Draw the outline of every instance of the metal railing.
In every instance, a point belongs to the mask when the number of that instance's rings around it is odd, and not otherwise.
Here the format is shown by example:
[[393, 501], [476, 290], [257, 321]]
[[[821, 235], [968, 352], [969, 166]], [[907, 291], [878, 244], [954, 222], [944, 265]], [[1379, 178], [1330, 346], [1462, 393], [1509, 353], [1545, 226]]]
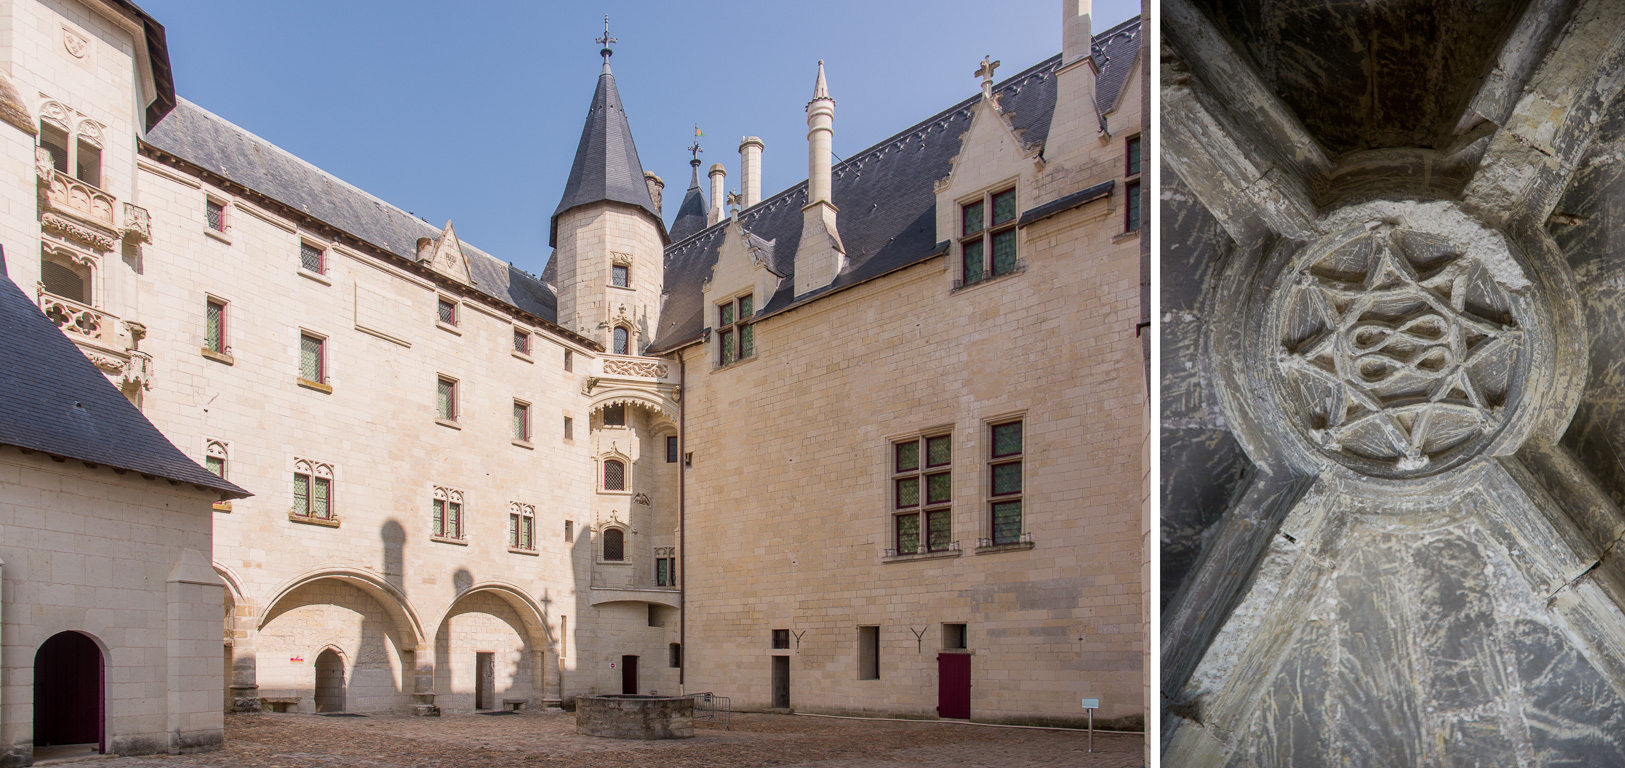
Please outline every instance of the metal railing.
[[694, 721], [706, 720], [723, 723], [726, 730], [731, 730], [731, 701], [730, 697], [716, 695], [710, 692], [690, 693], [685, 696], [694, 699], [694, 712], [693, 717]]

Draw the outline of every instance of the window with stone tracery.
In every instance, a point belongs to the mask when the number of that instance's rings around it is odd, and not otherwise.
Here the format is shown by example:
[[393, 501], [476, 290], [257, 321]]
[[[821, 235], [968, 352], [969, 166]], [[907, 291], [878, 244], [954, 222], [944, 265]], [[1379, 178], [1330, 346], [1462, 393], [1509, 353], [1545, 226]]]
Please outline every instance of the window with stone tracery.
[[92, 119], [79, 117], [77, 113], [54, 101], [45, 101], [41, 107], [39, 146], [48, 152], [55, 170], [96, 188], [102, 187], [102, 156], [104, 129], [100, 123]]
[[464, 498], [463, 491], [434, 485], [431, 509], [431, 536], [445, 539], [460, 540], [464, 539]]
[[93, 303], [92, 281], [93, 275], [92, 258], [48, 243], [41, 251], [41, 282], [45, 291], [50, 294], [89, 306]]
[[228, 445], [223, 441], [210, 439], [206, 441], [205, 454], [205, 468], [212, 473], [223, 479], [227, 479], [227, 469], [229, 454]]
[[723, 366], [751, 357], [754, 353], [754, 326], [750, 323], [755, 313], [753, 293], [735, 298], [718, 305], [718, 329], [717, 333], [718, 353], [718, 365]]
[[334, 520], [334, 474], [332, 465], [296, 457], [294, 472], [293, 503], [291, 511], [292, 516], [323, 520]]
[[533, 552], [535, 548], [534, 536], [535, 516], [535, 506], [519, 502], [510, 502], [508, 541], [510, 548]]
[[603, 488], [607, 491], [624, 491], [626, 487], [626, 464], [618, 459], [609, 459], [604, 462], [604, 473]]

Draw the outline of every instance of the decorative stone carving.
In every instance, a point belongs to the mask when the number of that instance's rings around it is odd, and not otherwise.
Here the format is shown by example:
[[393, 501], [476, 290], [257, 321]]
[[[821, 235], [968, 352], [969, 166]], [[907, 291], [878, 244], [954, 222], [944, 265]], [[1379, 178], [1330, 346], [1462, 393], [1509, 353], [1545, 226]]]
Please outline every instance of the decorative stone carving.
[[89, 43], [86, 39], [64, 25], [62, 29], [62, 38], [65, 50], [74, 58], [83, 59], [88, 51]]
[[1464, 232], [1399, 227], [1378, 218], [1331, 235], [1309, 249], [1279, 280], [1271, 335], [1279, 340], [1275, 370], [1286, 413], [1300, 432], [1325, 455], [1366, 475], [1407, 476], [1439, 469], [1436, 460], [1447, 455], [1466, 457], [1481, 450], [1505, 422], [1505, 409], [1517, 407], [1524, 336], [1518, 316], [1527, 312], [1514, 291], [1529, 285], [1502, 238], [1460, 218], [1448, 223], [1479, 239], [1463, 240]]
[[45, 100], [40, 107], [41, 120], [51, 124], [66, 132], [71, 131], [72, 112], [59, 102], [52, 100]]
[[639, 492], [634, 495], [633, 500], [636, 504], [647, 507], [652, 506], [649, 498], [647, 494], [642, 492]]
[[40, 286], [39, 296], [42, 312], [59, 328], [71, 335], [85, 338], [107, 346], [113, 346], [117, 331], [117, 318], [80, 303], [48, 293]]
[[79, 122], [76, 137], [99, 148], [104, 146], [104, 127], [96, 120], [86, 118]]
[[137, 351], [131, 351], [129, 360], [125, 363], [120, 372], [119, 386], [126, 391], [133, 391], [137, 389], [150, 389], [152, 385], [153, 371], [153, 360], [149, 354]]
[[53, 157], [48, 149], [41, 147], [35, 147], [35, 155], [37, 180], [43, 185], [48, 185], [55, 170]]
[[669, 371], [666, 365], [655, 361], [612, 358], [606, 358], [603, 363], [603, 370], [605, 375], [612, 375], [655, 378], [665, 378]]
[[111, 374], [121, 373], [126, 365], [125, 361], [111, 355], [87, 350], [82, 350], [86, 357], [99, 369]]
[[111, 251], [115, 244], [114, 237], [96, 228], [81, 224], [69, 218], [53, 213], [45, 213], [41, 219], [42, 229], [69, 239], [76, 240], [101, 251]]
[[611, 252], [611, 260], [613, 265], [630, 266], [633, 264], [633, 254], [617, 252]]
[[150, 214], [145, 208], [129, 203], [124, 203], [124, 227], [122, 232], [125, 239], [140, 242], [151, 242], [151, 227]]

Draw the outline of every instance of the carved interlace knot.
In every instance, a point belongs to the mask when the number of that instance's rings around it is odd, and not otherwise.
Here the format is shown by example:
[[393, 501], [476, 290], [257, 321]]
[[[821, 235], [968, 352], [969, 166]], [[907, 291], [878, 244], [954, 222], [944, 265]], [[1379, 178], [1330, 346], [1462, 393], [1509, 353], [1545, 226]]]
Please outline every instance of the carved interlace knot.
[[1524, 334], [1513, 319], [1511, 297], [1486, 265], [1439, 238], [1380, 224], [1307, 262], [1288, 282], [1287, 311], [1276, 361], [1304, 432], [1327, 455], [1387, 467], [1399, 475], [1422, 474], [1439, 455], [1496, 431], [1505, 421], [1510, 372], [1523, 347]]

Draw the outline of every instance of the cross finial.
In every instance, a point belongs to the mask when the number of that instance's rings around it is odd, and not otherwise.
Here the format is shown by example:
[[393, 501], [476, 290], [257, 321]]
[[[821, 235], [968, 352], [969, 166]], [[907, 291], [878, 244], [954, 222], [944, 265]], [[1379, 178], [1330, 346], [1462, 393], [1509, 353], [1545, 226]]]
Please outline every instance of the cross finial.
[[991, 98], [993, 85], [994, 72], [1000, 64], [1000, 61], [994, 60], [990, 60], [990, 56], [985, 56], [981, 63], [980, 68], [973, 74], [978, 77], [982, 78], [982, 89], [984, 97]]
[[609, 18], [607, 13], [604, 20], [604, 36], [594, 41], [603, 46], [600, 53], [605, 59], [607, 64], [608, 58], [613, 55], [613, 51], [609, 48], [611, 44], [618, 42], [619, 39], [609, 36]]

